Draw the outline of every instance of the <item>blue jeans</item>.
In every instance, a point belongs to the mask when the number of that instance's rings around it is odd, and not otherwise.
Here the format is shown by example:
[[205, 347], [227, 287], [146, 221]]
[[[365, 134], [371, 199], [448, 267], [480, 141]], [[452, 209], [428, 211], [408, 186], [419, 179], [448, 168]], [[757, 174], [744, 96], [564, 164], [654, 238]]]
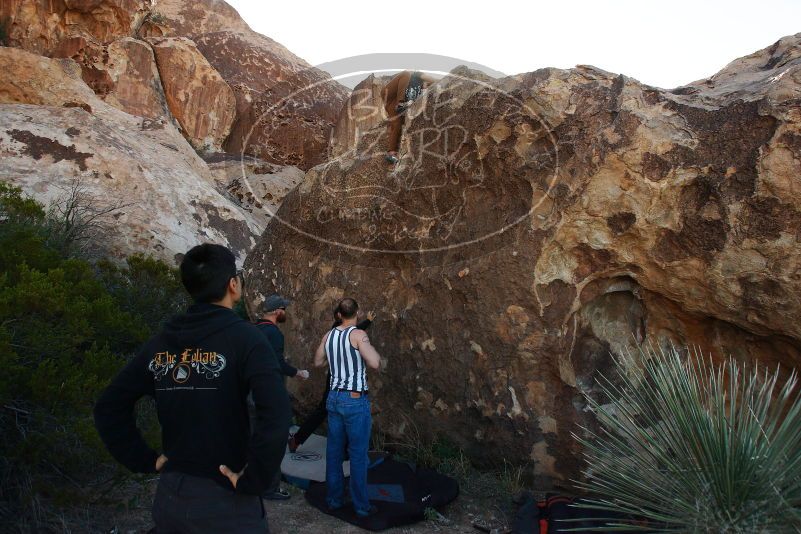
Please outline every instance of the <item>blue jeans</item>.
[[326, 468], [327, 503], [330, 508], [338, 508], [344, 505], [344, 475], [342, 466], [346, 441], [350, 460], [350, 493], [354, 508], [358, 515], [368, 515], [371, 507], [368, 497], [367, 486], [368, 450], [371, 431], [371, 422], [370, 403], [366, 395], [362, 394], [359, 398], [352, 398], [350, 392], [330, 391], [326, 403], [328, 414], [328, 430]]

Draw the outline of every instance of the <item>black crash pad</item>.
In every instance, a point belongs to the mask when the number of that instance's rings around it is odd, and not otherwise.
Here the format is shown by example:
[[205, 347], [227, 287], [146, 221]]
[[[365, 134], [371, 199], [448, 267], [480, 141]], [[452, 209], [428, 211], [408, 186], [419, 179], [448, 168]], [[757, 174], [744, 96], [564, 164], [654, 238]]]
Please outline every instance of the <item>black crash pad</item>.
[[[426, 508], [440, 509], [457, 498], [459, 491], [457, 480], [428, 469], [422, 468], [387, 457], [368, 469], [368, 492], [371, 504], [377, 508], [377, 512], [365, 518], [359, 517], [350, 503], [334, 511], [329, 511], [326, 502], [326, 486], [324, 482], [311, 482], [305, 494], [308, 502], [318, 509], [342, 520], [367, 530], [376, 531], [410, 524], [424, 520]], [[349, 482], [347, 477], [345, 481], [346, 495]]]

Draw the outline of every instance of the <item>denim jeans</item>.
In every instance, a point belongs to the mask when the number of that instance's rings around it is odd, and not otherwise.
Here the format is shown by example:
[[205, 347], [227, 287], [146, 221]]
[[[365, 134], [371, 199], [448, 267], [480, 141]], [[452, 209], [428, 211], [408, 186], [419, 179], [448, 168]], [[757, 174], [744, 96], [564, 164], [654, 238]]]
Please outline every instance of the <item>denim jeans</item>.
[[370, 402], [364, 393], [358, 398], [352, 398], [349, 391], [330, 391], [326, 405], [328, 412], [328, 430], [326, 468], [327, 504], [332, 508], [338, 508], [344, 505], [344, 475], [342, 466], [346, 441], [350, 460], [350, 493], [356, 513], [360, 515], [368, 515], [371, 507], [368, 497], [367, 488], [368, 449], [371, 430]]

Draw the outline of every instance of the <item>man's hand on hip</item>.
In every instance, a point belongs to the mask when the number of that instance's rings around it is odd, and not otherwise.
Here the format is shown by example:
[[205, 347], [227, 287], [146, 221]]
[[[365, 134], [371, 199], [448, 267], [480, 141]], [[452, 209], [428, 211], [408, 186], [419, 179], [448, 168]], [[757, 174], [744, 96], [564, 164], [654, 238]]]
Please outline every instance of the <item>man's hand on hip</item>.
[[162, 469], [166, 463], [167, 463], [168, 459], [164, 454], [161, 454], [157, 459], [155, 464], [155, 468], [157, 472], [161, 472]]
[[310, 375], [308, 370], [298, 370], [296, 377], [300, 378], [304, 380], [308, 379]]
[[222, 474], [227, 477], [232, 484], [235, 489], [239, 479], [242, 475], [245, 468], [244, 468], [238, 473], [233, 472], [231, 469], [224, 465], [220, 465], [219, 469]]

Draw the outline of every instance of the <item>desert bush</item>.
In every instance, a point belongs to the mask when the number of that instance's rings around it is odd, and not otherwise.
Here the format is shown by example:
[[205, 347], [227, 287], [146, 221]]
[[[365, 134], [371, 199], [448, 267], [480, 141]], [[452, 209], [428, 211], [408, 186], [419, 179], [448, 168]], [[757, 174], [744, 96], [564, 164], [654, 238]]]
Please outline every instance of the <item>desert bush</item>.
[[102, 258], [105, 254], [108, 236], [112, 230], [114, 224], [113, 217], [129, 205], [120, 200], [101, 198], [89, 190], [80, 178], [75, 178], [62, 188], [62, 195], [49, 206], [45, 219], [49, 244], [64, 256], [77, 257], [94, 260]]
[[740, 364], [730, 358], [717, 365], [697, 351], [657, 350], [650, 348], [642, 353], [641, 373], [631, 373], [633, 359], [617, 361], [620, 383], [601, 378], [598, 385], [611, 402], [605, 405], [588, 398], [602, 428], [596, 434], [585, 429], [589, 439], [576, 437], [586, 447], [587, 479], [581, 486], [596, 496], [588, 507], [638, 516], [647, 520], [649, 525], [631, 524], [628, 529], [668, 532], [727, 533], [798, 532], [801, 527], [801, 403], [795, 373], [783, 380], [780, 369], [773, 372], [753, 366]]
[[[53, 214], [15, 188], [0, 182], [0, 364], [0, 505], [17, 509], [11, 519], [17, 523], [23, 516], [32, 529], [43, 528], [38, 522], [43, 500], [55, 505], [83, 503], [102, 498], [108, 489], [129, 476], [109, 458], [93, 426], [92, 409], [96, 397], [122, 366], [167, 317], [179, 311], [187, 303], [176, 270], [154, 259], [130, 257], [124, 267], [108, 262], [93, 263], [73, 255], [81, 248], [64, 247], [63, 227]], [[160, 434], [151, 403], [146, 403], [138, 415], [146, 438], [156, 447]]]
[[76, 179], [63, 189], [63, 195], [50, 205], [47, 210], [33, 199], [22, 194], [21, 189], [0, 181], [0, 222], [4, 226], [0, 236], [2, 240], [0, 251], [0, 268], [14, 276], [17, 268], [23, 264], [39, 269], [44, 270], [62, 258], [76, 258], [95, 260], [102, 257], [112, 217], [127, 205], [119, 201], [107, 202], [88, 192], [81, 181]]
[[108, 291], [123, 310], [135, 317], [137, 321], [144, 324], [149, 332], [156, 332], [162, 327], [165, 321], [174, 315], [183, 312], [190, 303], [190, 298], [183, 287], [178, 270], [159, 260], [138, 255], [127, 258], [125, 267], [105, 260], [98, 263], [98, 270], [100, 279]]

